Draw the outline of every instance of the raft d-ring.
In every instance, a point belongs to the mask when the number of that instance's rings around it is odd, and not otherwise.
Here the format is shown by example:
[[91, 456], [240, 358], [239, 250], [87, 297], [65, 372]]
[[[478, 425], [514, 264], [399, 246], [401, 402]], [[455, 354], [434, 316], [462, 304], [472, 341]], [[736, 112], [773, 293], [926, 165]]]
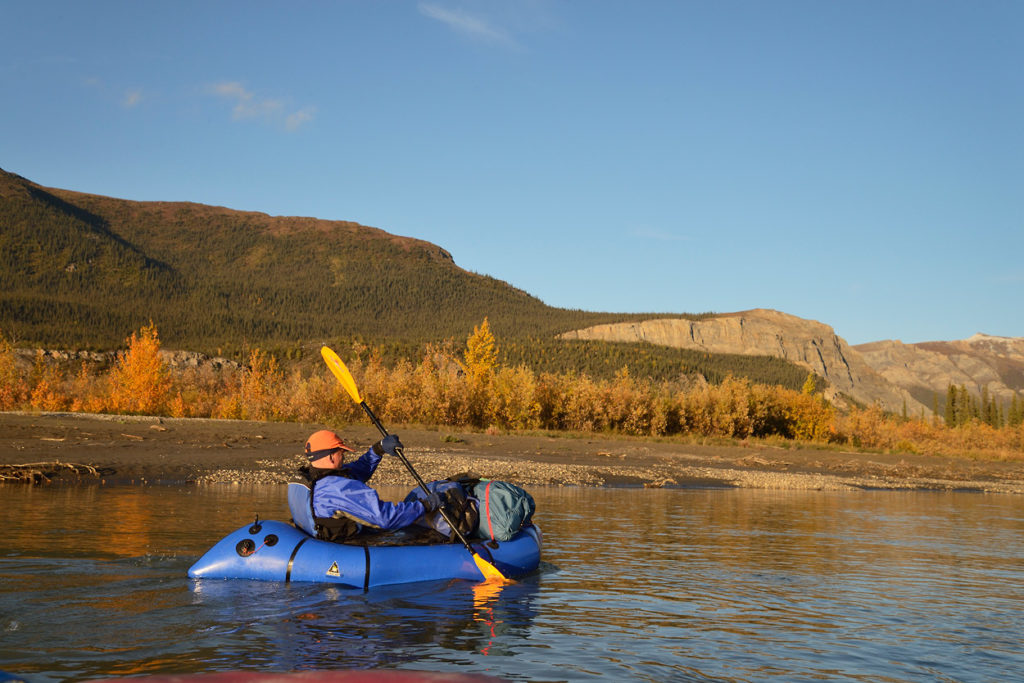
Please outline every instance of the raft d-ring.
[[258, 514], [257, 514], [254, 521], [253, 525], [249, 529], [249, 533], [253, 535], [257, 534], [261, 531], [262, 527], [260, 524]]
[[242, 539], [236, 546], [236, 551], [239, 556], [243, 557], [247, 557], [253, 554], [256, 549], [255, 543], [250, 539]]
[[276, 534], [268, 534], [264, 539], [264, 545], [268, 546], [274, 546], [279, 540]]

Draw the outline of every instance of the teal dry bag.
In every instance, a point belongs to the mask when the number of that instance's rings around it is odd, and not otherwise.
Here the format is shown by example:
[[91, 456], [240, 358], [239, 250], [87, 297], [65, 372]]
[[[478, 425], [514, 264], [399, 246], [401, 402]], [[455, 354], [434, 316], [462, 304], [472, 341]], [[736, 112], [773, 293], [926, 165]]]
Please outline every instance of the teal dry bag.
[[477, 532], [478, 537], [500, 541], [507, 541], [517, 534], [522, 528], [530, 524], [535, 510], [535, 503], [531, 495], [523, 489], [507, 482], [490, 480], [482, 480], [473, 487], [473, 497], [479, 501], [479, 522]]

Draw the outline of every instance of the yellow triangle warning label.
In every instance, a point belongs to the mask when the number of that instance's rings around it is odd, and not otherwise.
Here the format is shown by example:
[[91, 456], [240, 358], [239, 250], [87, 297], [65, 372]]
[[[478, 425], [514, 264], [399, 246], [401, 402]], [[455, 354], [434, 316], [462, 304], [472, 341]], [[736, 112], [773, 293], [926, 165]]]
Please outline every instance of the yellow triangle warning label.
[[342, 576], [337, 563], [336, 560], [327, 571], [326, 574], [328, 576], [337, 577]]

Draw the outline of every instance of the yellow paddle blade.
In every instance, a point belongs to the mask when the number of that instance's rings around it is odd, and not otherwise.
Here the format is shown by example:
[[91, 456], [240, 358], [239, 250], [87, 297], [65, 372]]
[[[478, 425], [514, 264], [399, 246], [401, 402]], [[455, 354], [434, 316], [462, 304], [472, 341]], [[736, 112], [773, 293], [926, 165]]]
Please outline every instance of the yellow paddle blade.
[[495, 567], [490, 563], [483, 559], [479, 554], [473, 553], [473, 558], [477, 567], [483, 576], [485, 582], [490, 582], [495, 581], [505, 583], [514, 583], [514, 581], [508, 579]]
[[362, 403], [355, 381], [345, 365], [338, 355], [332, 350], [326, 346], [321, 347], [321, 353], [328, 367], [355, 402]]

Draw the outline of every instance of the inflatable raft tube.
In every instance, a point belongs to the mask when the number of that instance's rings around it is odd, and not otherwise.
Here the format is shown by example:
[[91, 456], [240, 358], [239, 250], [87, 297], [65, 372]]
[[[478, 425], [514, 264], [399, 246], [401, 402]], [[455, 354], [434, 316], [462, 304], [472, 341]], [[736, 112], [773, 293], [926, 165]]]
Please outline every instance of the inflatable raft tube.
[[[484, 579], [466, 548], [460, 544], [401, 546], [368, 546], [340, 544], [319, 540], [292, 525], [277, 521], [258, 521], [230, 533], [203, 555], [188, 571], [189, 577], [207, 579], [245, 579], [290, 582], [329, 582], [366, 590], [374, 586], [456, 578], [478, 581]], [[509, 540], [496, 545], [489, 541], [472, 542], [474, 550], [510, 579], [522, 576], [539, 567], [542, 536], [538, 527], [530, 525]]]

